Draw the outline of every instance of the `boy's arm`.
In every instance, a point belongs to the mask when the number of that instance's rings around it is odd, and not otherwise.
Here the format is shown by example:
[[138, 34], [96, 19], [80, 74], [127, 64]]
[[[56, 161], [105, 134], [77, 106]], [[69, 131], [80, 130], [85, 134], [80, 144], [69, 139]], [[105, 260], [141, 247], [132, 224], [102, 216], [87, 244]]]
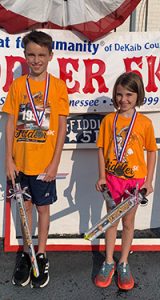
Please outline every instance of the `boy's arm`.
[[43, 180], [46, 181], [50, 181], [54, 179], [55, 179], [60, 161], [62, 151], [65, 139], [66, 134], [66, 130], [67, 118], [68, 117], [60, 115], [62, 116], [59, 116], [59, 126], [57, 139], [56, 146], [53, 158], [51, 162], [48, 167], [44, 170], [44, 174], [45, 172], [46, 174]]
[[147, 193], [146, 196], [153, 192], [153, 188], [152, 184], [155, 167], [156, 159], [156, 151], [147, 151], [147, 174], [145, 182], [142, 188], [145, 187], [147, 189]]
[[96, 187], [97, 191], [101, 191], [102, 190], [101, 186], [102, 184], [106, 184], [105, 166], [104, 154], [103, 153], [103, 148], [99, 148], [98, 151], [98, 158], [99, 174], [99, 178], [96, 184]]
[[8, 117], [6, 125], [6, 173], [8, 178], [12, 180], [12, 182], [13, 186], [15, 183], [15, 179], [14, 181], [15, 175], [15, 173], [18, 174], [18, 171], [14, 162], [13, 157], [13, 152], [12, 154], [13, 148], [14, 130], [14, 115], [8, 114]]

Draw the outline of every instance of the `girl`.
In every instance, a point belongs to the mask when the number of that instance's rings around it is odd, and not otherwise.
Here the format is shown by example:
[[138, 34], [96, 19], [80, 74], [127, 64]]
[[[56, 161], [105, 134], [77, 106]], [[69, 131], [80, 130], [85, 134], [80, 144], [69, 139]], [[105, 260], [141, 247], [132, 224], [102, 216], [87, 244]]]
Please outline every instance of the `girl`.
[[[141, 78], [135, 73], [131, 72], [120, 75], [116, 81], [113, 90], [113, 104], [117, 111], [109, 114], [105, 116], [101, 124], [97, 144], [98, 148], [99, 174], [99, 178], [96, 184], [96, 190], [101, 191], [101, 185], [106, 184], [116, 204], [118, 204], [128, 196], [124, 193], [126, 189], [130, 191], [138, 185], [139, 189], [143, 187], [147, 189], [147, 195], [153, 192], [152, 183], [156, 159], [156, 152], [157, 148], [152, 123], [150, 119], [140, 113], [136, 113], [136, 106], [141, 106], [144, 102], [144, 86]], [[120, 289], [128, 290], [133, 288], [134, 284], [134, 280], [131, 273], [128, 262], [128, 257], [133, 238], [134, 230], [134, 223], [137, 206], [136, 206], [122, 218], [122, 226], [123, 224], [122, 237], [121, 256], [117, 265], [118, 281], [118, 285]], [[99, 287], [108, 287], [111, 283], [112, 277], [116, 269], [116, 265], [113, 258], [118, 222], [106, 231], [106, 258], [98, 274], [95, 279], [95, 285]], [[145, 163], [144, 154], [144, 148], [147, 153], [147, 163]]]

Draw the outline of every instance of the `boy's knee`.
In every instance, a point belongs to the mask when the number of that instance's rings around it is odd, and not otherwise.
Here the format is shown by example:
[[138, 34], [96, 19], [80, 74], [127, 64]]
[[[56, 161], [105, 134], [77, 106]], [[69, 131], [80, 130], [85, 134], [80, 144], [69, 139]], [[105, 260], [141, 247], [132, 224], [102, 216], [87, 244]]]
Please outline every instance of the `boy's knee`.
[[31, 201], [25, 201], [25, 209], [27, 213], [32, 213], [32, 206], [33, 206]]
[[42, 214], [49, 213], [49, 206], [48, 205], [45, 205], [41, 206], [36, 206], [36, 207], [38, 214]]

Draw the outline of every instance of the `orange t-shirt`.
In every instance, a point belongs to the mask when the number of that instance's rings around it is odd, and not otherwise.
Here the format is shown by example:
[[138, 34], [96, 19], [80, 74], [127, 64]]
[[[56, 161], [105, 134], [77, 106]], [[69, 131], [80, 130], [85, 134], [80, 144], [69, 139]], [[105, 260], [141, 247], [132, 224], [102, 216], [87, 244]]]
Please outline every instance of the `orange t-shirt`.
[[[6, 101], [3, 107], [3, 112], [14, 115], [15, 117], [15, 132], [13, 146], [13, 157], [18, 169], [28, 175], [36, 175], [42, 173], [52, 160], [54, 154], [57, 138], [59, 124], [58, 119], [60, 115], [68, 116], [69, 112], [69, 104], [67, 90], [65, 83], [62, 80], [50, 75], [50, 82], [47, 101], [42, 120], [43, 120], [41, 126], [37, 124], [30, 101], [28, 97], [26, 86], [26, 74], [14, 80], [9, 90]], [[41, 117], [43, 113], [43, 104], [45, 85], [45, 81], [38, 82], [30, 78], [29, 79], [30, 88], [38, 116]]]
[[[144, 154], [144, 150], [151, 151], [157, 151], [156, 139], [155, 141], [154, 131], [151, 120], [142, 114], [138, 113], [127, 144], [122, 161], [120, 163], [116, 157], [114, 145], [113, 130], [113, 124], [115, 113], [110, 113], [104, 117], [101, 123], [97, 144], [98, 148], [103, 148], [104, 153], [105, 163], [106, 172], [125, 179], [134, 178], [144, 178], [147, 174], [147, 167], [145, 161]], [[122, 152], [121, 151], [127, 132], [127, 130], [131, 121], [131, 118], [127, 118], [119, 114], [116, 125], [116, 132], [117, 146], [118, 152]]]

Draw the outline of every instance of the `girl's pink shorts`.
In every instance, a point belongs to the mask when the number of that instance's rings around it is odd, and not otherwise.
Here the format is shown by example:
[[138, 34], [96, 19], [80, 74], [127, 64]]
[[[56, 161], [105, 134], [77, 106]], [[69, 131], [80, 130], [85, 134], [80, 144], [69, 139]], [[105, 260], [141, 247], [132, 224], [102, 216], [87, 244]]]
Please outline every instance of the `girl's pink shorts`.
[[131, 192], [131, 190], [135, 188], [138, 182], [138, 189], [140, 189], [144, 183], [144, 178], [136, 179], [138, 178], [130, 179], [125, 179], [117, 177], [111, 174], [107, 174], [106, 177], [106, 183], [108, 188], [110, 192], [112, 197], [116, 203], [117, 204], [121, 202], [122, 198], [125, 199], [129, 196], [125, 193], [125, 190], [127, 190]]

